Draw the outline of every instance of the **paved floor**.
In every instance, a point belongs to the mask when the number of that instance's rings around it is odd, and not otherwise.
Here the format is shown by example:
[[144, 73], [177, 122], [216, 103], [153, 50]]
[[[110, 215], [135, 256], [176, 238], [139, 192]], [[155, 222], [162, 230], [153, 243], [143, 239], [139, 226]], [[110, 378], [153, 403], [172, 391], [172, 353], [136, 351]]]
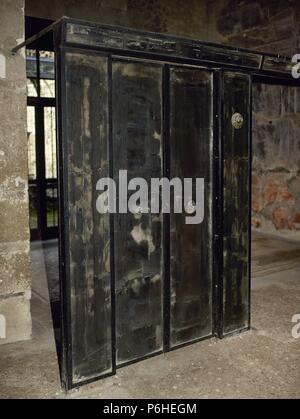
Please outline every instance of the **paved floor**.
[[[244, 334], [223, 340], [212, 340], [193, 345], [119, 370], [117, 375], [66, 394], [60, 389], [55, 347], [51, 323], [46, 284], [46, 274], [42, 275], [43, 267], [37, 264], [36, 272], [37, 276], [34, 280], [36, 292], [33, 293], [34, 336], [32, 341], [8, 345], [0, 347], [0, 398], [177, 398], [300, 398], [300, 340], [292, 339], [292, 316], [300, 311], [300, 243], [254, 234], [253, 252], [252, 331]], [[36, 248], [32, 257], [36, 260], [41, 260], [42, 250]]]

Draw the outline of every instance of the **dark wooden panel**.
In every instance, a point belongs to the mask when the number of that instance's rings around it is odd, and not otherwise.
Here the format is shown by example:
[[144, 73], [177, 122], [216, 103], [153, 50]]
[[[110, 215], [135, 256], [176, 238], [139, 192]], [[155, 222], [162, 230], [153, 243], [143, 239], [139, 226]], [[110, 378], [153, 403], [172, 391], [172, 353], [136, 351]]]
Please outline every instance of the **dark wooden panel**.
[[[115, 215], [115, 268], [116, 290], [116, 321], [117, 363], [119, 364], [134, 360], [156, 352], [162, 349], [163, 335], [162, 307], [163, 291], [162, 268], [162, 217], [158, 214], [144, 214], [134, 215], [129, 213]], [[113, 95], [112, 99], [113, 119], [114, 174], [117, 181], [119, 170], [128, 170], [128, 180], [137, 177], [142, 177], [150, 183], [150, 178], [162, 177], [162, 94], [161, 90], [162, 82], [162, 70], [160, 66], [148, 65], [141, 63], [130, 63], [114, 61], [113, 66]]]
[[170, 146], [171, 164], [170, 177], [189, 178], [204, 178], [205, 186], [205, 194], [204, 199], [205, 205], [204, 220], [201, 224], [187, 225], [185, 218], [187, 214], [171, 214], [171, 347], [172, 347], [211, 335], [212, 331], [212, 165], [213, 119], [212, 108], [213, 96], [212, 73], [205, 70], [172, 68], [170, 72]]
[[111, 324], [111, 299], [109, 235], [109, 217], [98, 213], [96, 209], [96, 184], [99, 178], [108, 175], [108, 84], [107, 59], [96, 55], [73, 53], [66, 53], [66, 84], [65, 88], [66, 94], [63, 121], [65, 128], [65, 138], [62, 138], [65, 176], [65, 221], [67, 222], [65, 239], [67, 287], [69, 294], [66, 299], [70, 301], [69, 311], [71, 324], [68, 324], [70, 336], [70, 346], [68, 356], [72, 358], [72, 375], [73, 385], [112, 371]]
[[263, 66], [263, 70], [270, 71], [278, 73], [286, 73], [290, 76], [292, 75], [292, 71], [293, 65], [292, 60], [286, 57], [270, 57], [266, 56], [264, 59]]
[[212, 64], [225, 65], [233, 67], [241, 67], [251, 69], [259, 69], [261, 64], [262, 54], [256, 52], [230, 47], [177, 37], [145, 32], [119, 27], [115, 27], [98, 23], [78, 21], [72, 19], [65, 22], [66, 26], [66, 42], [72, 44], [85, 45], [94, 48], [110, 49], [116, 51], [127, 51], [132, 54], [138, 54], [143, 53], [149, 55], [166, 56], [172, 58], [200, 61]]
[[[224, 307], [223, 332], [225, 334], [244, 329], [249, 327], [249, 221], [249, 169], [250, 161], [249, 151], [250, 131], [251, 127], [250, 122], [251, 115], [250, 102], [250, 76], [243, 74], [227, 72], [224, 76], [224, 182], [224, 223], [223, 227], [224, 237], [224, 278], [224, 288], [223, 303]], [[232, 117], [235, 113], [240, 113], [244, 119], [242, 128], [235, 128], [232, 123]]]

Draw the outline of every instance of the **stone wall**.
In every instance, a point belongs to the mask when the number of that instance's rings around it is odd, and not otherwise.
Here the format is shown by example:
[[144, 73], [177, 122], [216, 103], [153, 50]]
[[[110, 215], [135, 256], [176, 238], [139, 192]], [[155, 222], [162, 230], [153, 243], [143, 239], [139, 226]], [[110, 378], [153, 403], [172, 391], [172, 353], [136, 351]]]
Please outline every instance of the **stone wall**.
[[30, 300], [31, 278], [29, 263], [28, 195], [27, 181], [28, 177], [27, 162], [26, 109], [26, 83], [25, 60], [23, 54], [12, 55], [11, 50], [18, 42], [22, 41], [24, 34], [24, 0], [0, 0], [0, 55], [1, 59], [0, 80], [0, 216], [0, 308], [1, 324], [7, 326], [0, 329], [0, 345], [9, 342], [31, 338]]
[[63, 16], [82, 18], [100, 22], [177, 35], [255, 49], [284, 54], [294, 54], [300, 44], [300, 8], [299, 0], [155, 0], [87, 0], [80, 2], [73, 0], [46, 0], [42, 1], [26, 0], [26, 15], [56, 20]]
[[293, 54], [299, 49], [300, 34], [299, 30], [300, 26], [300, 8], [299, 0], [208, 0], [209, 20], [209, 38], [214, 41], [252, 49], [262, 50], [270, 53]]
[[[300, 89], [266, 85], [254, 85], [253, 92], [253, 197], [253, 226], [263, 231], [278, 234], [284, 234], [300, 239], [300, 188], [299, 184], [300, 162]], [[209, 38], [214, 41], [274, 53], [293, 55], [300, 52], [300, 0], [209, 0], [208, 7], [210, 13]]]
[[253, 186], [252, 190], [253, 226], [271, 232], [294, 231], [299, 237], [300, 227], [300, 88], [256, 84], [253, 89]]
[[56, 20], [63, 16], [86, 19], [108, 24], [125, 26], [133, 28], [197, 38], [202, 39], [206, 39], [208, 35], [208, 29], [207, 0], [189, 0], [185, 1], [179, 0], [87, 0], [79, 2], [76, 0], [46, 0], [42, 1], [30, 0], [26, 0], [26, 15]]

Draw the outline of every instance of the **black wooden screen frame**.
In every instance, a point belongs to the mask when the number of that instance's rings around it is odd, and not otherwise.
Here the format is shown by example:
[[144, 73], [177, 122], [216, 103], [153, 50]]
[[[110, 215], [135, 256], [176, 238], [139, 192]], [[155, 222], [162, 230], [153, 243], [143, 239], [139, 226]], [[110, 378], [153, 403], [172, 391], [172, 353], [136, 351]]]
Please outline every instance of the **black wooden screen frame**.
[[[68, 235], [68, 224], [64, 208], [67, 203], [64, 188], [65, 168], [63, 164], [65, 136], [63, 120], [66, 95], [65, 88], [65, 54], [69, 51], [108, 56], [108, 73], [109, 92], [111, 92], [111, 69], [112, 57], [125, 58], [163, 64], [163, 93], [166, 109], [169, 109], [169, 99], [166, 87], [170, 65], [186, 65], [211, 70], [213, 74], [213, 110], [214, 114], [213, 139], [213, 190], [212, 194], [213, 228], [213, 262], [213, 335], [220, 338], [226, 337], [223, 333], [223, 189], [224, 185], [223, 170], [223, 143], [224, 133], [222, 96], [224, 72], [228, 71], [250, 75], [251, 83], [268, 83], [300, 87], [300, 81], [291, 77], [292, 60], [288, 57], [220, 45], [183, 38], [105, 25], [64, 17], [38, 34], [30, 38], [13, 49], [14, 54], [22, 47], [31, 43], [53, 31], [56, 56], [57, 126], [60, 138], [58, 145], [59, 188], [60, 192], [59, 235], [61, 306], [62, 348], [61, 372], [63, 385], [68, 389], [116, 374], [115, 310], [114, 265], [114, 250], [113, 233], [111, 237], [111, 275], [112, 333], [112, 372], [104, 375], [74, 384], [72, 378], [71, 340], [70, 329], [70, 286], [66, 270], [67, 262], [66, 242]], [[252, 149], [251, 128], [252, 94], [250, 90], [249, 117], [249, 147], [248, 151], [249, 161], [249, 228], [248, 232], [249, 260], [249, 289], [251, 289], [251, 175]], [[164, 156], [169, 156], [168, 118], [164, 114]], [[164, 243], [168, 242], [170, 219], [168, 215], [164, 215]], [[112, 125], [110, 120], [109, 127], [109, 159], [112, 163]], [[164, 351], [174, 350], [192, 343], [184, 344], [170, 350], [167, 344], [169, 340], [164, 329]], [[169, 175], [170, 161], [166, 158], [164, 162], [163, 176]], [[168, 293], [164, 292], [164, 304], [169, 303]], [[250, 323], [251, 292], [249, 292], [249, 329]], [[168, 258], [169, 247], [165, 245], [164, 250], [165, 257]], [[112, 102], [109, 96], [109, 114], [111, 119]], [[110, 226], [113, 227], [113, 216], [110, 215]], [[165, 275], [170, 276], [168, 264]], [[155, 355], [150, 355], [141, 359], [145, 359]], [[138, 362], [135, 360], [125, 365]]]

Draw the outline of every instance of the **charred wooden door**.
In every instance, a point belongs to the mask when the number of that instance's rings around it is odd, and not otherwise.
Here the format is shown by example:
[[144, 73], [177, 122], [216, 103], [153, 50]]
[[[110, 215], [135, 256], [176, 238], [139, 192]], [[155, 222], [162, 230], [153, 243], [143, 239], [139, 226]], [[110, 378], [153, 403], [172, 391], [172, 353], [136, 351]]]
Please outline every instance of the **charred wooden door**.
[[184, 207], [182, 214], [172, 214], [164, 225], [162, 214], [116, 214], [114, 224], [115, 259], [116, 351], [117, 365], [122, 364], [211, 335], [212, 329], [212, 188], [213, 98], [212, 72], [195, 68], [165, 67], [148, 63], [117, 61], [112, 62], [112, 95], [113, 165], [116, 181], [121, 170], [127, 170], [128, 179], [143, 178], [151, 186], [151, 179], [169, 175], [170, 179], [190, 179], [203, 178], [205, 183], [205, 197], [204, 220], [194, 225], [187, 225]]
[[[62, 244], [61, 249], [63, 282], [65, 367], [69, 374], [65, 378], [71, 386], [113, 373], [115, 367], [212, 335], [212, 206], [213, 80], [211, 71], [189, 67], [177, 67], [141, 61], [124, 60], [86, 53], [66, 52], [63, 57], [65, 64], [61, 74], [62, 108], [61, 128], [65, 141], [60, 143], [60, 197], [63, 220], [61, 227]], [[195, 225], [187, 225], [185, 208], [181, 214], [168, 214], [145, 212], [134, 214], [128, 212], [128, 202], [123, 210], [118, 199], [116, 215], [100, 214], [96, 211], [97, 182], [101, 177], [114, 177], [118, 188], [127, 189], [127, 184], [132, 178], [145, 180], [150, 187], [152, 178], [160, 179], [164, 177], [183, 179], [205, 178], [205, 198], [204, 219]], [[120, 171], [126, 172], [127, 182], [119, 178]], [[134, 192], [128, 191], [128, 200]]]
[[[195, 224], [186, 224], [186, 212], [171, 215], [170, 256], [171, 289], [170, 340], [171, 348], [206, 337], [210, 336], [213, 330], [212, 319], [212, 197], [213, 129], [213, 73], [204, 69], [172, 67], [170, 71], [170, 113], [169, 117], [170, 129], [170, 178], [186, 179], [204, 179], [204, 208], [204, 219]], [[200, 200], [198, 195], [194, 200]]]
[[251, 205], [250, 201], [251, 157], [251, 77], [247, 74], [226, 71], [223, 76], [222, 103], [223, 125], [223, 171], [222, 175], [223, 181], [223, 268], [221, 304], [222, 310], [220, 335], [224, 336], [235, 332], [244, 330], [250, 327], [250, 259]]
[[68, 388], [113, 372], [112, 299], [110, 236], [111, 232], [109, 214], [98, 214], [96, 207], [96, 184], [99, 178], [109, 176], [108, 151], [109, 127], [108, 58], [87, 53], [63, 52], [59, 57], [65, 63], [60, 68], [59, 81], [60, 89], [59, 98], [61, 141], [59, 141], [60, 199], [60, 256], [63, 320], [63, 378]]
[[[117, 213], [114, 218], [116, 317], [116, 365], [123, 364], [150, 355], [163, 349], [163, 231], [162, 215], [149, 213], [133, 214], [127, 211], [127, 213]], [[162, 66], [137, 62], [113, 61], [112, 66], [112, 102], [113, 160], [114, 175], [118, 185], [123, 181], [118, 178], [120, 170], [127, 171], [128, 180], [141, 178], [151, 185], [151, 178], [161, 178], [163, 165], [162, 156], [162, 123], [163, 119], [162, 96]], [[127, 190], [127, 184], [122, 184], [122, 188]], [[128, 198], [134, 193], [130, 191]]]

